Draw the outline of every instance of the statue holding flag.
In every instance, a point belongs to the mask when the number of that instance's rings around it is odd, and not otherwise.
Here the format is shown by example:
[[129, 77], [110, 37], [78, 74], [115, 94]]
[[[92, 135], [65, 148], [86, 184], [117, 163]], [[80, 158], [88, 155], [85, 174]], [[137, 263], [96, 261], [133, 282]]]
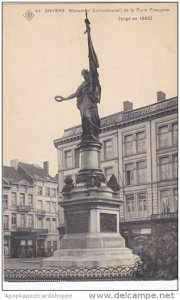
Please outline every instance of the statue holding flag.
[[87, 11], [86, 16], [85, 22], [86, 26], [86, 31], [88, 39], [88, 44], [89, 70], [85, 69], [82, 70], [81, 73], [84, 79], [83, 83], [79, 86], [76, 92], [67, 97], [57, 96], [56, 95], [55, 100], [59, 102], [72, 99], [76, 97], [77, 99], [77, 106], [80, 111], [82, 122], [82, 136], [81, 141], [99, 141], [100, 125], [100, 121], [98, 113], [98, 108], [97, 103], [100, 103], [101, 93], [101, 87], [99, 81], [99, 76], [97, 70], [99, 66], [98, 60], [95, 52], [93, 46], [90, 33], [90, 23], [87, 17]]
[[[88, 42], [89, 66], [88, 70], [82, 70], [82, 75], [84, 80], [75, 93], [68, 97], [56, 96], [55, 99], [59, 102], [77, 97], [77, 106], [80, 111], [82, 120], [82, 137], [76, 148], [79, 153], [79, 169], [75, 176], [75, 184], [71, 178], [65, 178], [65, 184], [61, 192], [62, 194], [59, 203], [60, 207], [64, 208], [65, 228], [65, 234], [61, 240], [60, 249], [56, 250], [52, 257], [43, 260], [43, 267], [49, 267], [53, 268], [56, 266], [61, 269], [66, 268], [72, 271], [76, 268], [74, 279], [78, 278], [79, 271], [80, 269], [84, 279], [88, 281], [87, 268], [97, 271], [102, 267], [108, 270], [113, 279], [114, 277], [113, 272], [114, 268], [121, 268], [125, 266], [129, 269], [136, 270], [139, 259], [139, 256], [133, 254], [131, 249], [126, 248], [124, 238], [120, 235], [119, 228], [119, 208], [123, 200], [119, 198], [118, 192], [120, 188], [115, 177], [110, 179], [108, 186], [105, 182], [105, 177], [102, 170], [100, 157], [102, 144], [99, 140], [100, 126], [100, 121], [98, 113], [98, 103], [100, 102], [101, 90], [97, 69], [99, 65], [93, 46], [90, 33], [90, 23], [86, 14], [86, 18], [85, 23]], [[54, 145], [58, 148], [59, 142]], [[107, 278], [106, 274], [101, 277]], [[130, 272], [126, 272], [128, 277]]]

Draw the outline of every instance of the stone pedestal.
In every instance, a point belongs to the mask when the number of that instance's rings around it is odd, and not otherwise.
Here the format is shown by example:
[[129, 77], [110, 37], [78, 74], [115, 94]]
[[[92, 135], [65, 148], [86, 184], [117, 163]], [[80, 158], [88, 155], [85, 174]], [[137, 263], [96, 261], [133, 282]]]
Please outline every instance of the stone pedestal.
[[105, 178], [100, 167], [100, 156], [101, 148], [102, 144], [99, 142], [90, 142], [88, 143], [82, 142], [78, 145], [79, 155], [80, 169], [76, 177], [76, 183], [77, 185], [82, 184], [86, 184], [88, 181], [92, 173], [95, 173], [97, 178], [100, 182], [105, 182]]
[[65, 234], [61, 241], [60, 249], [54, 252], [53, 257], [43, 260], [43, 266], [47, 266], [69, 268], [73, 267], [80, 268], [85, 267], [92, 268], [115, 266], [134, 266], [136, 262], [139, 258], [133, 254], [131, 250], [125, 247], [125, 242], [119, 232], [119, 208], [121, 201], [117, 192], [113, 192], [105, 183], [105, 179], [100, 166], [100, 155], [101, 143], [90, 142], [92, 143], [82, 143], [79, 145], [80, 155], [80, 169], [76, 178], [76, 185], [69, 191], [63, 194], [63, 199], [58, 203], [64, 208], [65, 220]]

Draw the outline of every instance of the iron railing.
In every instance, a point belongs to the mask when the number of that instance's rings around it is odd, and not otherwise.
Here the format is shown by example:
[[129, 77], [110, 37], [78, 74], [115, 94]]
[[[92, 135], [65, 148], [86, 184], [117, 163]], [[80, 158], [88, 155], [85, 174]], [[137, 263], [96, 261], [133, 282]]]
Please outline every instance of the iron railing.
[[176, 212], [171, 212], [173, 213], [168, 213], [154, 214], [151, 215], [151, 219], [153, 220], [164, 219], [168, 219], [177, 218], [178, 217], [178, 213]]
[[86, 268], [73, 268], [65, 269], [53, 268], [21, 269], [4, 269], [4, 281], [11, 282], [37, 281], [87, 281], [85, 280], [92, 281], [117, 281], [140, 280], [145, 280], [145, 277], [142, 263], [138, 263], [132, 267], [128, 266], [112, 267]]
[[31, 225], [27, 226], [29, 225], [25, 225], [23, 226], [13, 226], [13, 230], [16, 231], [25, 232], [29, 232], [36, 233], [36, 232], [40, 234], [46, 234], [48, 233], [48, 229], [40, 228], [35, 228], [34, 225], [30, 226]]
[[33, 206], [29, 205], [22, 204], [17, 206], [17, 210], [20, 212], [28, 212], [33, 208], [31, 207]]
[[48, 233], [48, 229], [40, 228], [36, 228], [35, 231], [36, 231], [40, 234], [47, 234]]
[[37, 214], [39, 216], [45, 216], [46, 212], [46, 211], [41, 209], [37, 209], [36, 215]]
[[34, 225], [30, 226], [31, 225], [27, 226], [29, 225], [21, 225], [23, 226], [18, 226], [14, 227], [16, 226], [12, 227], [18, 231], [25, 232], [23, 231], [28, 232], [32, 232], [34, 229]]

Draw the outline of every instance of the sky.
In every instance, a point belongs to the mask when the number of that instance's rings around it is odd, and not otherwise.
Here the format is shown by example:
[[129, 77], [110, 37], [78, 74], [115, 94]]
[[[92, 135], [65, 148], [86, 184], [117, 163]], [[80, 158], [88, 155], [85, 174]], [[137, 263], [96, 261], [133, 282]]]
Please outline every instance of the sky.
[[[53, 144], [53, 140], [62, 137], [64, 129], [80, 124], [80, 115], [76, 105], [76, 99], [60, 103], [53, 100], [56, 95], [67, 96], [73, 93], [82, 82], [81, 70], [88, 67], [88, 60], [87, 37], [84, 33], [85, 29], [84, 19], [85, 19], [84, 9], [88, 9], [88, 16], [91, 23], [91, 35], [95, 50], [99, 60], [100, 67], [98, 71], [102, 90], [101, 102], [99, 106], [99, 116], [103, 117], [123, 110], [123, 101], [128, 100], [133, 102], [134, 109], [155, 103], [157, 90], [165, 91], [167, 99], [177, 96], [177, 10], [176, 3], [107, 3], [91, 4], [85, 3], [77, 4], [73, 3], [39, 4], [11, 4], [3, 3], [3, 10], [3, 144], [3, 165], [9, 165], [11, 159], [17, 159], [23, 162], [42, 165], [43, 161], [50, 161], [50, 173], [53, 177], [57, 172], [57, 151]], [[27, 20], [27, 10], [34, 14], [31, 20]]]

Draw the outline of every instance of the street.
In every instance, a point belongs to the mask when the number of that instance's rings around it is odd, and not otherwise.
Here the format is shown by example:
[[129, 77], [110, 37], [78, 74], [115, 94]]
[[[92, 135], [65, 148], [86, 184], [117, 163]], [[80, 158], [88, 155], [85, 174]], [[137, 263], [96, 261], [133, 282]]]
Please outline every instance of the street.
[[41, 268], [40, 266], [40, 262], [44, 259], [46, 258], [44, 257], [39, 257], [37, 258], [16, 258], [4, 259], [4, 269], [37, 269]]

